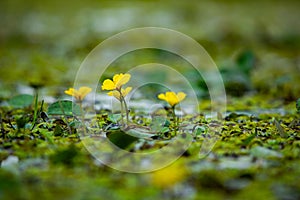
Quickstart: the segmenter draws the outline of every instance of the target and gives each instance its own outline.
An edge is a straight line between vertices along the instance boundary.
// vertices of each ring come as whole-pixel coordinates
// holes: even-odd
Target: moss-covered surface
[[[105,166],[93,158],[83,145],[74,127],[70,133],[68,128],[64,122],[74,120],[62,118],[61,120],[48,118],[49,122],[43,122],[40,117],[36,126],[31,130],[33,112],[32,108],[12,110],[5,106],[1,106],[1,148],[0,191],[1,199],[142,199],[222,199],[226,198],[235,199],[299,199],[300,191],[298,182],[300,174],[299,166],[300,162],[300,138],[299,134],[300,124],[295,102],[284,106],[283,114],[276,110],[270,110],[269,106],[265,108],[261,101],[253,101],[257,97],[231,98],[228,105],[231,112],[221,120],[222,129],[219,135],[219,139],[210,153],[205,157],[199,157],[200,148],[204,138],[209,137],[209,132],[195,131],[193,142],[183,156],[170,167],[165,168],[162,172],[158,171],[153,173],[133,174],[118,171]],[[201,124],[198,126],[205,127],[211,122],[200,116],[193,122],[189,116],[181,118],[183,124],[186,119],[190,123]],[[152,143],[152,147],[146,144],[132,151],[145,151],[155,147],[154,143],[160,143],[161,139],[157,138]],[[111,124],[106,114],[99,114],[98,120],[103,124],[102,128]],[[243,104],[247,104],[247,111],[244,110]],[[249,99],[253,99],[250,106]],[[256,111],[252,115],[251,110]],[[20,120],[26,120],[22,124]]]

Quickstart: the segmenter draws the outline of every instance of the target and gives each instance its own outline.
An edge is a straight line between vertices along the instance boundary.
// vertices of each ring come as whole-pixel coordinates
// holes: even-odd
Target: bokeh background
[[[208,52],[221,70],[228,95],[241,96],[248,92],[259,92],[289,101],[295,100],[300,92],[300,87],[298,83],[300,67],[300,22],[299,1],[238,1],[234,0],[226,1],[159,1],[155,0],[133,1],[98,1],[94,0],[82,1],[77,0],[71,1],[3,0],[0,4],[0,98],[7,98],[16,93],[21,93],[25,86],[46,86],[49,90],[49,95],[59,96],[63,88],[72,86],[77,70],[81,63],[91,50],[102,41],[115,34],[132,28],[150,26],[164,27],[179,31],[197,40]],[[157,56],[157,53],[146,52],[137,56],[132,56],[115,64],[115,71],[122,70],[124,66],[130,66],[132,59],[146,60],[150,56]],[[186,76],[190,77],[199,88],[205,90],[205,84],[201,79],[193,80],[193,73],[186,72]]]

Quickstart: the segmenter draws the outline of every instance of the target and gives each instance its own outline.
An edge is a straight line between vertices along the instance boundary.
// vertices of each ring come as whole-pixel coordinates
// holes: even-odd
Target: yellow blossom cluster
[[[184,98],[185,100],[186,94],[182,92],[177,93],[177,94],[174,92],[169,91],[164,94],[162,93],[158,95],[158,98],[165,101],[169,103],[171,107],[173,107],[183,100]]]
[[[80,87],[79,90],[77,90],[73,88],[69,88],[69,89],[65,91],[65,93],[71,96],[75,97],[75,99],[81,102],[85,97],[88,93],[90,93],[92,89],[88,87],[83,86],[85,87]]]
[[[108,79],[104,80],[103,84],[102,85],[102,90],[112,90],[106,94],[110,95],[108,96],[113,96],[119,100],[121,100],[121,98],[124,98],[132,89],[132,87],[128,87],[124,89],[121,87],[124,85],[129,81],[131,77],[130,74],[125,74],[121,73],[114,75],[114,76],[112,80]]]

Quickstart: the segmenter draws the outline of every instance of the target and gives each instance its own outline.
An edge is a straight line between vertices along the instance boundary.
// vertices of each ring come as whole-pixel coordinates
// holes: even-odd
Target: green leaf
[[[73,121],[69,123],[70,128],[71,127],[78,128],[80,127],[82,123],[79,121]]]
[[[153,117],[151,122],[150,127],[151,131],[159,133],[162,132],[163,129],[166,122],[166,118],[161,116],[155,116],[157,117]]]
[[[109,114],[108,116],[108,120],[111,121],[111,122],[117,124],[115,123],[119,123],[117,122],[120,121],[122,116],[120,115],[122,114]]]
[[[197,126],[194,132],[196,136],[198,136],[202,134],[207,132],[207,127],[203,126]]]
[[[112,130],[114,131],[110,131],[106,134],[109,140],[117,146],[122,149],[124,149],[128,148],[131,144],[137,140],[139,139],[137,138],[132,136],[120,130]]]
[[[52,104],[48,107],[48,115],[66,115],[71,116],[76,115],[80,115],[81,113],[79,105],[76,104],[71,101],[65,100],[61,100],[63,101],[58,101]]]
[[[8,101],[9,105],[15,108],[23,108],[31,105],[33,102],[34,97],[32,95],[24,94],[20,94],[22,95],[18,95],[13,97]]]
[[[170,131],[171,130],[167,127],[163,127],[161,131],[159,132],[164,133],[166,133]]]
[[[152,140],[151,136],[152,137],[156,135],[152,133],[154,132],[152,131],[151,131],[145,127],[135,126],[131,127],[130,127],[125,130],[127,134],[137,138]]]

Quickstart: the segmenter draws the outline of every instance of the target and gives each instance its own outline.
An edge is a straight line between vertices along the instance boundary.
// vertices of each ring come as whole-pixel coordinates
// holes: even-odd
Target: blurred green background
[[[300,22],[299,1],[238,1],[234,0],[226,1],[152,1],[148,0],[140,1],[98,1],[94,0],[82,1],[77,0],[73,1],[1,0],[0,5],[0,78],[1,96],[5,98],[14,94],[17,85],[39,85],[57,88],[71,86],[81,63],[91,50],[103,40],[122,31],[137,27],[153,26],[169,28],[179,31],[197,40],[208,52],[221,70],[226,84],[227,93],[239,96],[250,90],[266,93],[288,100],[294,100],[300,92],[298,84],[300,67]],[[246,59],[246,66],[251,68],[246,74],[236,73],[245,63],[239,64],[238,59]],[[128,59],[118,63],[119,67],[131,65]],[[201,80],[195,80],[200,89],[203,85]],[[146,56],[139,56],[135,59],[147,59]],[[193,73],[187,76],[193,77]],[[278,91],[282,92],[279,96]]]

